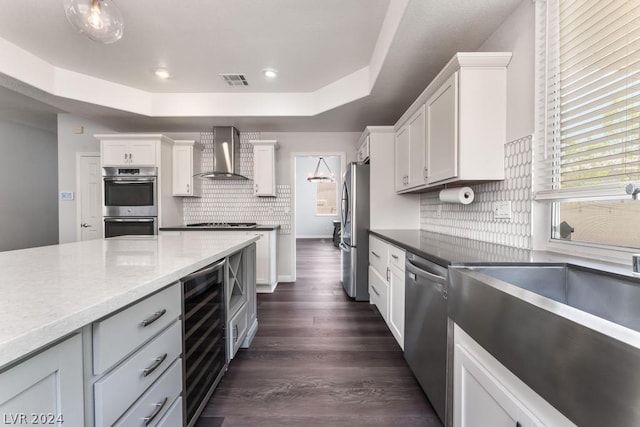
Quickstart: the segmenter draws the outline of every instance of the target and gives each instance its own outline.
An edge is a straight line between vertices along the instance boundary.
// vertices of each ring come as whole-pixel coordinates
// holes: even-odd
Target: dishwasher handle
[[[448,298],[447,283],[447,278],[424,270],[419,268],[407,260],[405,267],[406,267],[406,276],[411,280],[417,283],[419,277],[437,285],[438,290],[442,293],[442,297],[446,300]]]

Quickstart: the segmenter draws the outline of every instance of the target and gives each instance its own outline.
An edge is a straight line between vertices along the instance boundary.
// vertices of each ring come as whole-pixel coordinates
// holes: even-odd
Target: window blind
[[[542,40],[546,66],[542,74],[544,79],[544,131],[539,137],[536,170],[536,199],[557,199],[569,194],[573,197],[615,195],[621,194],[626,183],[640,181],[640,2],[621,0],[547,0],[546,5],[544,30],[546,34]]]

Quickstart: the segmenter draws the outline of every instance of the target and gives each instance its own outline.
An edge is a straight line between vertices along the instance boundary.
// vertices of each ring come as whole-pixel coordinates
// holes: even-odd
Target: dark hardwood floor
[[[297,283],[280,283],[273,294],[258,294],[258,315],[259,329],[250,349],[240,350],[230,364],[229,369],[202,414],[196,427],[230,426],[442,426],[405,362],[400,348],[376,309],[368,303],[354,302],[347,297],[340,285],[340,253],[329,240],[297,240]]]

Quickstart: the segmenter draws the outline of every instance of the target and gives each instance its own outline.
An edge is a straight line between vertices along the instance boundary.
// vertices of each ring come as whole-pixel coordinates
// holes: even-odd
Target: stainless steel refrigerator
[[[340,244],[341,256],[341,278],[344,289],[348,295],[358,301],[369,301],[368,284],[368,244],[369,212],[369,165],[355,162],[348,165],[344,176],[341,203],[341,240]]]

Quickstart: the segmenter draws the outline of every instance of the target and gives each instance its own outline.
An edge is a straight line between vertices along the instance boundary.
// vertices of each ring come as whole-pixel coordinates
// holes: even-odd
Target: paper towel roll
[[[439,198],[441,202],[448,203],[452,203],[469,204],[473,202],[474,198],[474,193],[472,189],[468,187],[461,187],[455,188],[441,190],[439,194]]]

